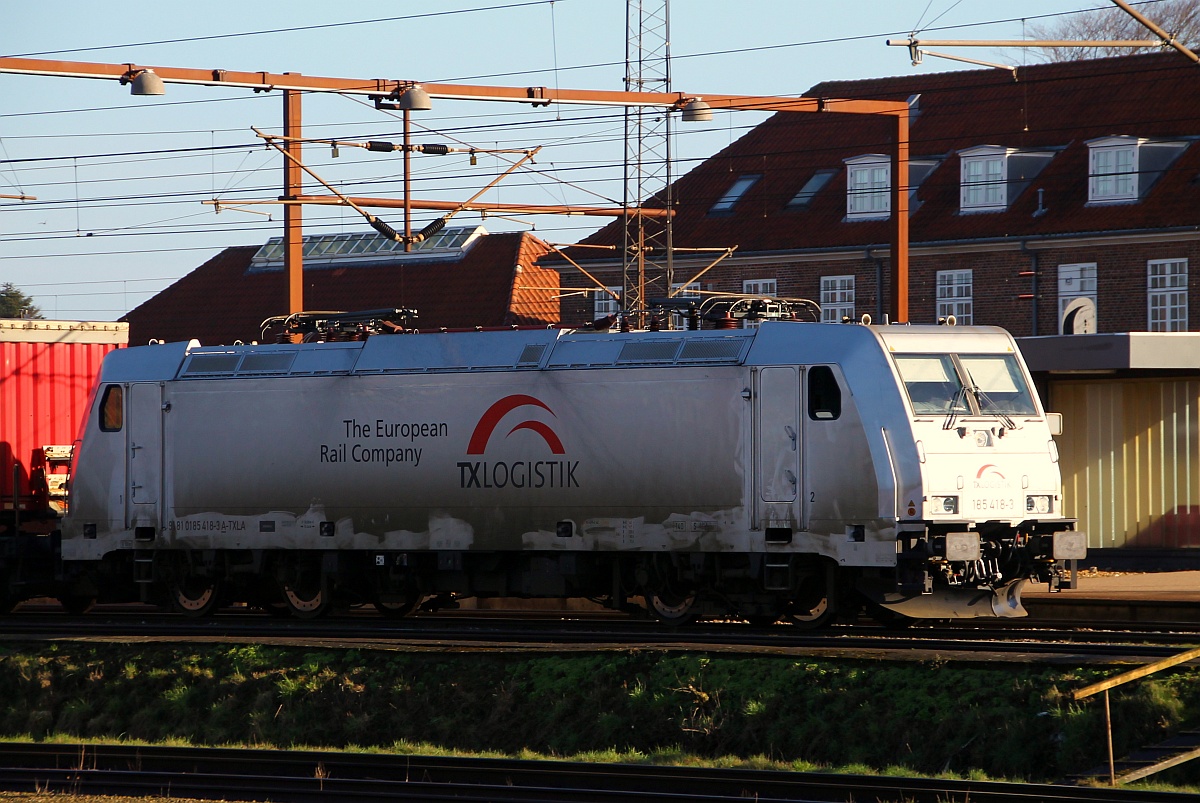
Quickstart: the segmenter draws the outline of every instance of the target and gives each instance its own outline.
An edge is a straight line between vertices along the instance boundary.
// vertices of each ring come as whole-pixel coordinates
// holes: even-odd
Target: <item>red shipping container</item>
[[[52,473],[65,471],[65,462],[43,469],[41,448],[52,445],[69,447],[78,436],[89,395],[99,373],[103,357],[113,349],[128,345],[128,325],[123,323],[0,319],[0,495],[3,510],[35,510],[45,506],[45,499],[36,500],[29,480],[42,470]]]

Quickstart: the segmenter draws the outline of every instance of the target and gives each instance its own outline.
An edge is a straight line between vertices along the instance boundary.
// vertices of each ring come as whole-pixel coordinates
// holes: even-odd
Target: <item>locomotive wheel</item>
[[[328,591],[323,587],[316,590],[303,590],[289,586],[284,586],[284,596],[287,608],[293,617],[303,619],[314,619],[324,615],[330,608]]]
[[[830,622],[833,616],[833,609],[829,602],[828,597],[824,597],[815,603],[794,604],[790,614],[790,618],[794,625],[803,629],[816,629],[824,626]]]
[[[696,617],[695,603],[697,598],[695,594],[682,594],[665,591],[661,593],[644,595],[647,609],[662,623],[677,626],[693,621]]]
[[[302,561],[291,564],[285,573],[285,577],[280,584],[284,603],[293,617],[303,619],[313,619],[322,616],[330,610],[332,597],[321,568],[320,562],[308,563]]]
[[[392,618],[396,619],[403,618],[407,616],[414,611],[417,605],[418,598],[414,597],[410,600],[399,601],[382,601],[378,600],[373,603],[374,608],[382,615],[386,618]]]
[[[378,599],[373,601],[374,608],[386,618],[402,618],[407,616],[415,610],[421,599],[420,595],[415,585],[409,585],[400,594],[390,595],[388,600]]]
[[[791,605],[790,618],[794,625],[803,629],[817,629],[829,623],[833,617],[835,607],[831,604],[830,579],[825,573],[809,575],[802,580],[798,592]]]
[[[220,584],[213,578],[206,578],[190,575],[173,580],[170,589],[170,597],[172,605],[177,611],[191,617],[202,617],[211,614],[217,607],[220,596]]]
[[[376,574],[371,599],[374,608],[384,617],[396,619],[406,617],[414,611],[423,598],[417,578],[407,574],[401,577],[390,577],[387,572]]]
[[[189,557],[184,554],[173,554],[162,557],[166,560],[161,566],[171,606],[176,611],[190,617],[201,617],[209,615],[217,608],[221,595],[221,583],[219,578],[198,573],[194,571]]]

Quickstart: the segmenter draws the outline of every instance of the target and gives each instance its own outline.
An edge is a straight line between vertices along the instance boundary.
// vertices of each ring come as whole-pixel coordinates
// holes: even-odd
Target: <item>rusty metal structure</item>
[[[111,80],[132,86],[135,94],[162,94],[164,84],[174,83],[283,92],[284,133],[293,159],[285,159],[282,198],[296,202],[301,197],[301,92],[322,92],[366,96],[383,103],[402,103],[405,93],[416,92],[433,99],[526,103],[531,105],[566,104],[651,109],[666,113],[681,111],[700,100],[711,110],[813,113],[828,112],[885,115],[895,119],[895,139],[892,157],[891,211],[894,225],[890,257],[892,266],[890,315],[895,323],[908,320],[908,208],[909,108],[905,101],[689,93],[674,91],[619,91],[564,89],[542,86],[519,87],[417,82],[412,80],[323,77],[288,73],[255,72],[142,65],[131,63],[99,63],[8,57],[0,59],[0,73],[23,74]],[[301,282],[302,255],[301,246],[302,216],[299,203],[288,204],[284,228],[289,311],[303,310]],[[631,209],[612,209],[614,215],[629,216]],[[370,199],[363,199],[363,206],[371,206]]]
[[[654,218],[643,205],[657,194],[663,210],[673,209],[672,162],[672,115],[659,109],[631,105],[625,113],[624,206],[632,211],[624,219],[622,308],[642,317],[652,295],[667,296],[673,288],[673,248],[671,219],[667,216],[660,227],[648,227],[647,223]],[[669,92],[671,87],[669,0],[628,0],[626,10],[626,62],[625,87],[627,92]]]

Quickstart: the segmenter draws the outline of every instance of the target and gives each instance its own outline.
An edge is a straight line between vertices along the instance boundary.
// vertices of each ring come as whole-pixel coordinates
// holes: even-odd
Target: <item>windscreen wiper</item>
[[[952,400],[947,417],[943,424],[943,430],[949,430],[955,428],[961,410],[966,407],[966,402],[967,386],[961,385]]]
[[[984,392],[979,389],[978,386],[972,385],[971,390],[976,398],[981,414],[993,414],[999,418],[1003,427],[1009,429],[1016,430],[1017,426],[1014,420],[1007,414],[1000,410],[994,401]]]

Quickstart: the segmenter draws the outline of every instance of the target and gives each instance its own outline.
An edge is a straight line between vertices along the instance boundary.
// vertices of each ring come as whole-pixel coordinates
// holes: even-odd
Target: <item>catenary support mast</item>
[[[624,221],[622,309],[637,314],[637,327],[645,327],[644,315],[650,296],[667,296],[672,288],[672,228],[670,216],[655,226],[642,212],[643,205],[659,192],[665,209],[672,209],[671,113],[663,108],[629,106],[625,113],[624,207],[635,209]],[[669,93],[671,86],[670,61],[669,0],[626,0],[626,66],[625,89],[629,93],[652,92]]]

